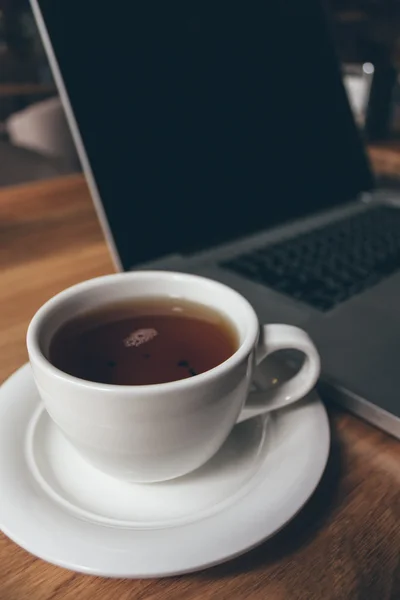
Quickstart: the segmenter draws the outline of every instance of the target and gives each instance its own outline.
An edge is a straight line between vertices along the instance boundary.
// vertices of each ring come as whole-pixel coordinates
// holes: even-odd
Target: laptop
[[[32,6],[104,232],[118,269],[161,268],[200,274],[228,284],[250,299],[262,322],[285,322],[305,328],[314,339],[322,356],[324,393],[363,418],[400,438],[400,202],[395,195],[377,190],[347,98],[325,11],[318,0],[277,2],[224,0],[128,2],[115,0],[103,8],[94,0],[32,0]]]

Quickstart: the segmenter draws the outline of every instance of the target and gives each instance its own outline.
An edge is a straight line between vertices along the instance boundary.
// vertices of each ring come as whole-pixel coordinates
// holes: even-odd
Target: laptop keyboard
[[[322,311],[331,310],[339,304],[375,285],[392,274],[400,268],[400,210],[383,206],[375,208],[279,243],[258,248],[250,252],[221,263],[223,267],[240,274],[251,280],[268,286]]]

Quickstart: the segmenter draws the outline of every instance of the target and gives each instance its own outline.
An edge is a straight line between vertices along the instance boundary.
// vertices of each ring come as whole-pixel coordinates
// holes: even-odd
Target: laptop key
[[[259,283],[263,284],[323,311],[329,310],[359,293],[373,286],[400,269],[400,210],[391,207],[381,206],[365,212],[273,245],[268,245],[221,263],[223,267],[231,270]]]

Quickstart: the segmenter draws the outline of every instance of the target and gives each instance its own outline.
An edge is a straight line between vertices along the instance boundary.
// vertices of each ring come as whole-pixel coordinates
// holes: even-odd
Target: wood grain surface
[[[400,443],[352,416],[329,406],[333,441],[329,462],[321,483],[307,505],[289,525],[276,536],[253,551],[234,561],[197,574],[161,580],[112,580],[76,574],[48,564],[30,555],[0,533],[0,600],[150,600],[179,599],[326,600],[400,600]],[[112,265],[91,204],[86,186],[81,177],[68,178],[0,191],[0,380],[4,380],[27,359],[24,337],[29,320],[38,307],[53,294],[76,282],[112,271]]]
[[[39,95],[38,96],[54,94],[54,95],[58,94],[55,85],[51,84],[31,83],[0,83],[0,97],[31,96]]]
[[[376,173],[380,175],[400,179],[400,140],[389,140],[378,143],[368,145],[368,154],[373,168]]]

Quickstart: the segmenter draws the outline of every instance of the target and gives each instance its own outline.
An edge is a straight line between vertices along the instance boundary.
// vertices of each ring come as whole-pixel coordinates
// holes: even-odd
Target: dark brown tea
[[[201,305],[180,299],[148,298],[109,305],[73,319],[59,329],[51,341],[49,356],[51,363],[62,371],[80,378],[94,382],[123,385],[139,385],[163,383],[192,377],[211,369],[228,359],[238,348],[237,334],[232,323],[220,313]]]

